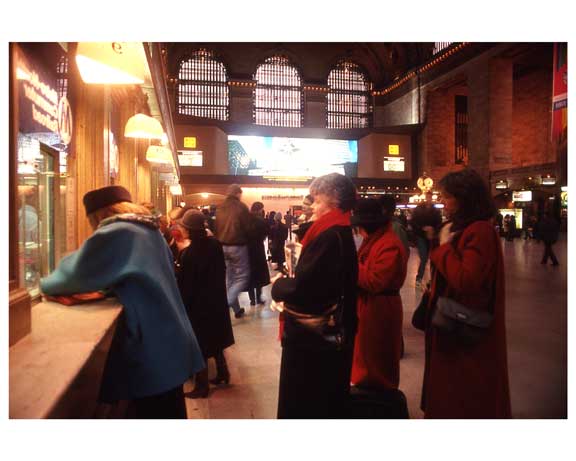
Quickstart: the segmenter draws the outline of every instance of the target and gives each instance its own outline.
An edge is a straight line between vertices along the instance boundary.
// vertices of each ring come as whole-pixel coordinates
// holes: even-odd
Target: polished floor
[[[531,240],[516,239],[512,242],[502,241],[505,255],[506,273],[508,356],[513,417],[518,418],[567,418],[567,269],[566,236],[564,235],[554,248],[561,265],[557,267],[539,264],[544,246]],[[230,385],[213,386],[207,399],[187,399],[188,417],[192,419],[206,418],[217,419],[229,418],[240,419],[250,418],[267,419],[275,418],[276,412],[281,349],[278,339],[278,325],[277,314],[268,308],[269,300],[265,306],[250,307],[248,297],[244,292],[240,303],[247,308],[247,315],[241,319],[232,318],[236,344],[225,351],[232,376]],[[417,252],[412,248],[408,266],[408,275],[401,293],[404,305],[404,324],[405,356],[401,362],[401,376],[400,387],[406,395],[411,418],[423,418],[419,408],[424,360],[424,334],[411,327],[410,319],[420,294],[414,285],[418,261]],[[266,287],[264,295],[268,301],[270,287]],[[210,373],[214,375],[214,363],[209,363]],[[186,383],[185,392],[192,388],[191,383]]]

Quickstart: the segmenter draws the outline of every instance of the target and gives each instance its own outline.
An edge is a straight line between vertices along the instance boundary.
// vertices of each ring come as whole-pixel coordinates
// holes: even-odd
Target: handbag
[[[419,330],[424,331],[426,330],[426,325],[427,307],[429,303],[430,297],[430,292],[427,288],[423,293],[420,301],[413,314],[411,321],[413,327]]]
[[[344,296],[341,290],[337,302],[329,307],[320,315],[300,313],[285,303],[283,312],[288,315],[294,329],[299,331],[302,341],[299,342],[318,349],[338,351],[343,350],[348,342],[347,332],[343,321],[344,301]],[[337,233],[339,244],[341,257],[344,255],[342,239],[339,233]],[[344,283],[339,283],[341,289]]]
[[[490,312],[476,309],[472,309],[461,304],[450,298],[444,296],[440,296],[437,301],[437,306],[432,319],[432,324],[438,329],[444,332],[452,334],[463,342],[472,345],[478,343],[485,335],[492,322],[494,315]]]
[[[484,338],[493,321],[494,313],[491,311],[472,309],[446,296],[439,296],[436,302],[436,308],[432,317],[432,325],[442,332],[448,333],[465,344],[472,345],[476,344]],[[495,278],[488,306],[492,309],[494,305],[496,286],[496,278]]]

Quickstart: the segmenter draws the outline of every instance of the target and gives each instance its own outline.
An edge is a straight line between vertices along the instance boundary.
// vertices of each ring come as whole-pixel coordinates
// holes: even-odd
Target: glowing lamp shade
[[[163,146],[149,146],[146,153],[146,160],[152,163],[165,164],[169,165],[173,164],[173,159],[171,150]]]
[[[125,126],[124,136],[133,138],[154,139],[161,140],[164,134],[164,131],[159,121],[147,115],[139,113],[129,118]]]
[[[79,42],[77,47],[76,60],[82,80],[88,84],[144,84],[147,65],[142,43],[136,42]]]
[[[174,195],[182,195],[182,188],[180,184],[178,184],[170,186],[170,192]]]

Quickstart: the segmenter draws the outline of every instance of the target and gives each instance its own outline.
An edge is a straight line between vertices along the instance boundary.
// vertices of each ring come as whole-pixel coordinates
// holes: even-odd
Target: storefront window
[[[58,44],[23,44],[16,48],[14,59],[18,84],[18,137],[17,141],[18,229],[19,285],[25,287],[33,297],[39,294],[39,280],[54,270],[60,258],[66,251],[66,227],[65,221],[67,197],[67,151],[71,135],[71,113],[66,94],[67,86],[62,84],[65,75],[63,61],[66,51]]]

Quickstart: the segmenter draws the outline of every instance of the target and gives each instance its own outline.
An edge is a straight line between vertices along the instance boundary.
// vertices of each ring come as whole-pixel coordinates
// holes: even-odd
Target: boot
[[[199,398],[207,398],[209,393],[208,368],[206,368],[195,374],[195,382],[194,389],[186,394],[185,395],[186,397],[194,399]]]
[[[216,385],[223,383],[228,385],[230,380],[230,376],[225,357],[223,351],[221,351],[215,355],[216,366],[217,370],[217,376],[213,379],[209,382]]]

